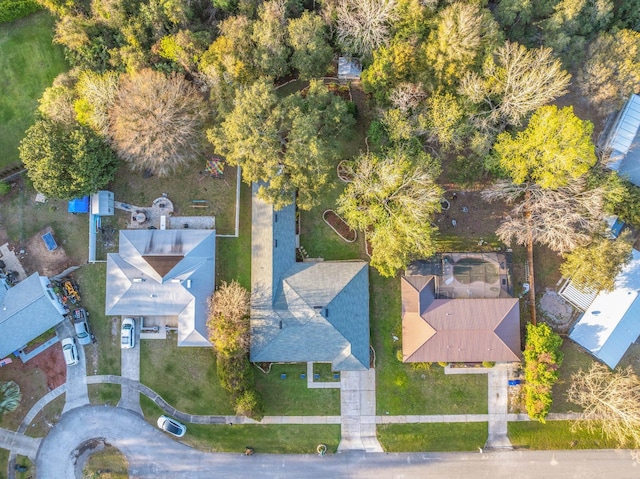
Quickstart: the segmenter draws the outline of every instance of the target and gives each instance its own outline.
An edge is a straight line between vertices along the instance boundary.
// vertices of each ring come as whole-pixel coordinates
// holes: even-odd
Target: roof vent
[[[186,285],[187,289],[190,289],[191,287],[192,282],[191,279],[189,279],[186,281]]]
[[[140,283],[146,281],[142,278],[133,278],[133,283]]]
[[[279,329],[283,329],[283,324],[281,319],[279,322]]]

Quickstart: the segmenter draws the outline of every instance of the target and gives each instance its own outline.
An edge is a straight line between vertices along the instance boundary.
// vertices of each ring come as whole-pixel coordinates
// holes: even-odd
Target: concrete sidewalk
[[[488,438],[485,445],[486,448],[512,448],[507,432],[508,398],[508,373],[510,368],[510,364],[504,363],[497,363],[494,367],[489,369],[488,374]]]
[[[9,450],[15,453],[29,457],[31,461],[35,461],[37,453],[41,440],[40,438],[32,438],[16,432],[1,428],[0,429],[0,448]]]
[[[354,450],[363,450],[367,452],[384,452],[377,439],[376,426],[375,369],[372,368],[366,371],[341,371],[341,440],[338,448],[339,452]]]

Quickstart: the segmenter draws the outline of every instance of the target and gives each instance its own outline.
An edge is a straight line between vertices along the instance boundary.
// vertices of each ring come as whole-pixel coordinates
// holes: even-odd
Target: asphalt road
[[[249,478],[274,479],[295,478],[368,479],[377,478],[410,479],[426,478],[521,479],[591,479],[623,479],[640,477],[640,467],[626,450],[570,451],[519,451],[482,453],[419,453],[415,454],[347,453],[320,457],[316,455],[270,455],[257,453],[253,456],[245,456],[240,453],[207,453],[198,451],[177,442],[155,428],[132,412],[119,408],[95,406],[85,406],[65,413],[41,444],[36,460],[39,479],[75,478],[76,459],[82,452],[82,444],[94,438],[103,438],[125,454],[129,462],[130,478],[151,479]]]

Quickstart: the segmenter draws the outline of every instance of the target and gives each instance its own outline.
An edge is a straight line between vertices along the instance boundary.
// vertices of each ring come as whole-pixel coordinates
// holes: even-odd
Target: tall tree
[[[267,81],[260,81],[237,93],[234,109],[226,118],[220,127],[208,132],[209,139],[218,151],[226,155],[229,163],[241,166],[244,182],[265,182],[259,193],[262,198],[280,208],[292,202],[294,192],[298,193],[297,204],[301,209],[309,209],[317,203],[319,194],[328,180],[333,160],[337,159],[336,139],[354,124],[354,120],[345,101],[334,95],[319,81],[312,81],[305,95],[297,93],[281,100],[277,97],[271,83]]]
[[[514,205],[496,232],[499,238],[506,243],[515,242],[527,248],[527,260],[530,266],[529,271],[530,297],[529,302],[532,323],[536,325],[535,283],[533,245],[538,242],[558,252],[567,252],[590,241],[595,233],[601,230],[604,208],[605,187],[587,189],[585,178],[580,178],[559,189],[545,189],[534,183],[515,184],[507,180],[497,182],[482,192],[482,197],[487,201],[501,200]]]
[[[50,197],[68,200],[91,194],[107,185],[113,178],[117,169],[117,158],[103,139],[91,129],[83,126],[65,127],[48,120],[40,120],[28,129],[20,145],[20,157],[27,169],[27,173],[36,189]]]
[[[579,87],[588,101],[597,108],[600,113],[607,114],[612,112],[621,107],[632,93],[640,93],[640,33],[632,30],[620,30],[613,34],[602,32],[590,45],[586,61],[577,77]]]
[[[213,344],[217,354],[228,358],[246,355],[249,350],[249,322],[250,296],[249,292],[235,281],[229,283],[223,282],[209,301],[209,318],[207,323],[210,340]]]
[[[428,64],[430,65],[435,82],[434,88],[442,87],[454,89],[465,74],[480,67],[486,55],[490,54],[500,43],[502,39],[499,26],[494,19],[490,11],[482,7],[477,3],[467,3],[458,1],[444,8],[438,15],[436,28],[432,30],[424,47]]]
[[[340,0],[336,9],[336,32],[338,41],[345,52],[360,56],[370,56],[373,51],[386,43],[390,35],[390,26],[397,18],[396,0]]]
[[[481,128],[502,127],[507,124],[519,126],[528,114],[567,92],[570,75],[563,70],[560,61],[554,58],[551,48],[528,49],[516,43],[506,42],[503,47],[498,48],[492,56],[487,59],[480,74],[474,72],[468,73],[462,81],[459,91],[477,105],[480,111],[473,118]]]
[[[13,381],[0,382],[0,415],[6,412],[10,412],[16,410],[18,407],[22,398],[21,390],[18,384]]]
[[[500,134],[495,145],[493,158],[515,183],[534,182],[544,188],[556,188],[567,185],[570,180],[580,177],[590,169],[596,162],[595,148],[591,139],[593,124],[588,121],[584,121],[575,116],[571,106],[560,109],[553,105],[539,108],[532,116],[525,130],[513,135],[507,132]]]
[[[115,100],[118,89],[120,75],[116,72],[108,71],[101,74],[88,70],[80,73],[76,87],[76,91],[79,97],[75,104],[75,108],[77,113],[78,121],[91,127],[103,136],[108,136],[109,128],[109,111]]]
[[[288,34],[286,22],[286,5],[285,0],[270,0],[259,6],[259,19],[254,23],[252,38],[256,46],[253,53],[255,65],[262,75],[277,78],[287,75],[289,71],[289,65],[288,60],[290,53],[287,40]]]
[[[382,155],[368,152],[358,158],[350,175],[354,179],[347,186],[338,200],[338,211],[352,228],[365,231],[372,248],[371,264],[384,276],[392,276],[414,259],[432,256],[435,251],[435,239],[436,229],[431,223],[434,213],[440,210],[441,188],[434,182],[440,170],[438,162],[417,147],[404,144],[385,151]]]
[[[199,94],[192,85],[182,77],[174,74],[168,77],[159,72],[147,69],[134,74],[126,75],[121,79],[117,95],[110,113],[110,130],[114,147],[119,156],[128,162],[133,169],[150,171],[160,176],[167,176],[181,166],[198,158],[204,147],[203,127],[206,116],[205,105]]]
[[[595,237],[593,241],[587,245],[576,248],[566,256],[565,262],[559,268],[563,276],[570,277],[573,283],[578,289],[586,291],[613,291],[615,284],[615,278],[622,270],[625,264],[632,259],[632,244],[623,237],[616,240],[600,237]]]
[[[333,57],[333,50],[329,44],[326,26],[321,18],[313,12],[305,11],[300,18],[294,19],[290,19],[288,25],[289,41],[293,51],[291,62],[292,66],[298,71],[300,78],[305,80],[322,77],[326,72]]]
[[[583,408],[580,418],[575,424],[593,433],[600,432],[607,438],[616,442],[620,448],[628,448],[636,449],[640,448],[640,379],[634,372],[631,366],[613,371],[600,363],[594,362],[588,371],[581,370],[572,375],[571,383],[567,393],[568,401],[578,405]]]
[[[543,323],[539,325],[528,324],[526,331],[526,345],[523,355],[524,359],[525,379],[524,389],[527,412],[530,418],[544,423],[552,403],[552,387],[558,378],[558,370],[563,360],[563,355],[560,349],[563,341],[547,324]]]

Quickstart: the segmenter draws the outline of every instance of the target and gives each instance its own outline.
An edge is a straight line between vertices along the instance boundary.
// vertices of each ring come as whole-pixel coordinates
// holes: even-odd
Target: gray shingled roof
[[[258,185],[253,186],[252,236],[252,298],[251,321],[251,360],[255,362],[331,362],[334,370],[361,370],[369,368],[369,317],[368,264],[361,261],[295,263],[295,207],[291,206],[275,212],[272,206],[257,198]]]
[[[35,273],[10,289],[3,280],[0,286],[0,359],[15,351],[64,320],[64,308],[53,291],[48,286],[51,280]]]
[[[108,254],[107,262],[106,314],[129,316],[178,316],[178,346],[210,346],[206,325],[208,311],[207,300],[214,290],[215,280],[215,230],[204,230],[183,229],[179,230],[120,230],[119,254]]]

